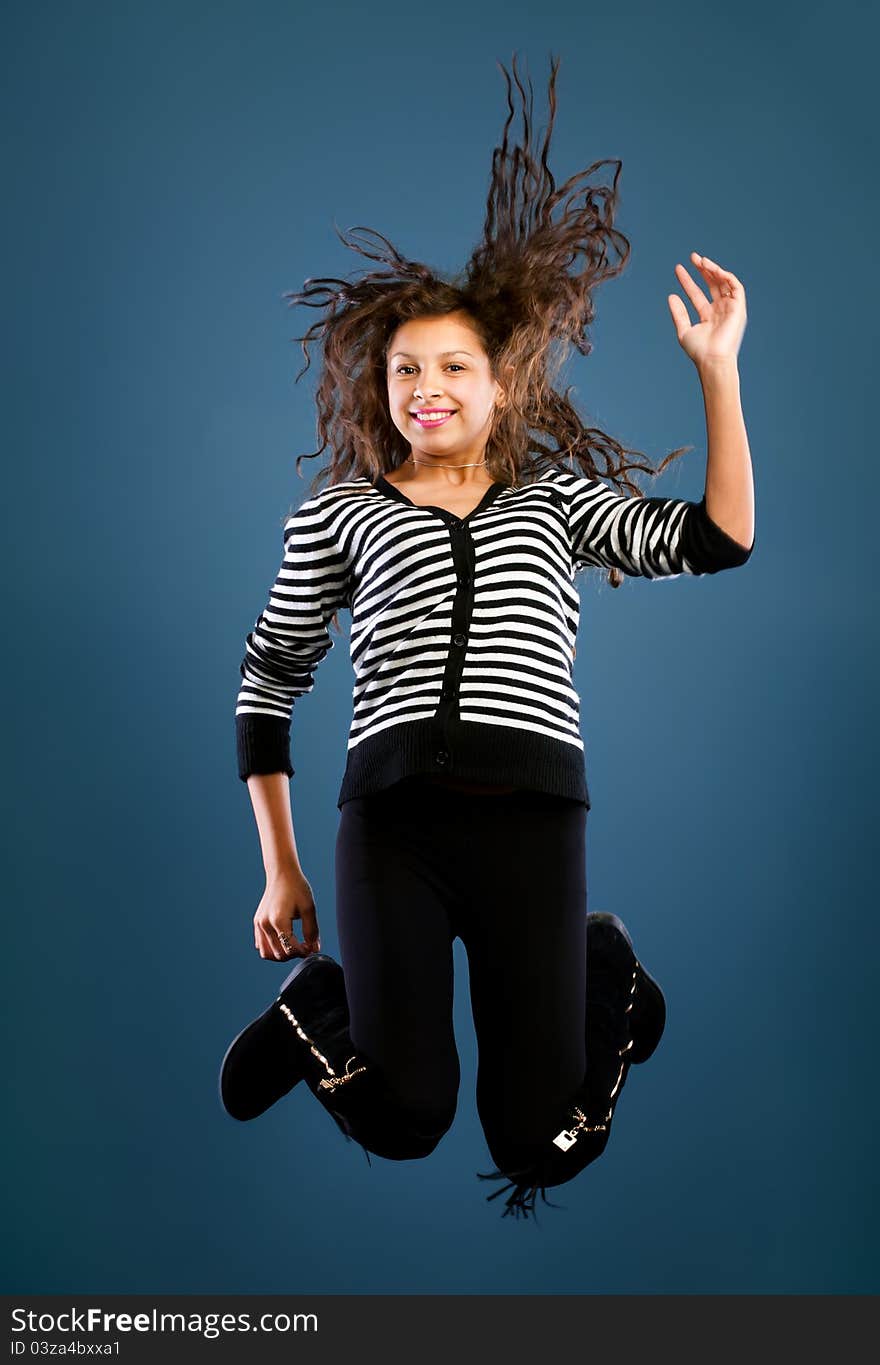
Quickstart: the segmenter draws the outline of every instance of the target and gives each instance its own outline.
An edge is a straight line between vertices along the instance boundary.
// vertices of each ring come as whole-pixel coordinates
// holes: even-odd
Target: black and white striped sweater
[[[294,770],[289,757],[292,703],[312,689],[316,667],[334,645],[327,624],[340,607],[351,610],[350,651],[355,678],[346,767],[336,805],[387,787],[412,773],[443,773],[476,782],[521,786],[590,803],[579,724],[580,702],[572,678],[580,602],[574,574],[592,565],[648,578],[709,574],[744,564],[752,555],[709,519],[704,503],[658,497],[627,498],[601,482],[556,466],[530,484],[514,488],[495,481],[472,512],[461,519],[441,508],[417,506],[394,484],[361,476],[326,488],[306,500],[284,524],[284,557],[267,604],[247,637],[235,712],[238,776]]]

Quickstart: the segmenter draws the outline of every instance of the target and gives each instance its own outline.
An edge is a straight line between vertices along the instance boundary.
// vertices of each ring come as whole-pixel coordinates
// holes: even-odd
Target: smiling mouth
[[[432,416],[424,416],[418,413],[411,413],[412,418],[423,427],[430,427],[442,425],[453,415],[455,415],[455,410],[449,410]]]

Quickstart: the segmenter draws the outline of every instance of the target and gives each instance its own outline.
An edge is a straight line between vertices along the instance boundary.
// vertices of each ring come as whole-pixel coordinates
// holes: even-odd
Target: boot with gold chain
[[[637,959],[630,934],[620,917],[607,912],[591,912],[587,917],[586,1076],[554,1136],[543,1151],[517,1165],[512,1161],[490,1173],[478,1173],[479,1179],[508,1180],[508,1184],[486,1197],[491,1200],[510,1190],[504,1215],[535,1217],[535,1203],[538,1192],[547,1204],[546,1189],[567,1182],[603,1153],[608,1142],[614,1112],[631,1065],[647,1061],[657,1047],[665,1027],[666,1007],[662,990]]]
[[[349,1034],[349,1013],[342,966],[327,954],[316,952],[296,961],[271,1005],[233,1040],[224,1056],[219,1077],[220,1100],[228,1114],[242,1121],[256,1118],[303,1080],[348,1137],[345,1113],[350,1106],[346,1091],[363,1085],[369,1065],[353,1046]]]

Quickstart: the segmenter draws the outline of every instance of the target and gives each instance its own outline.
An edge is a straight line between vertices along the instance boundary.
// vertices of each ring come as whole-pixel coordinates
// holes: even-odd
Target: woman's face
[[[490,430],[494,405],[503,399],[502,387],[492,378],[488,356],[464,313],[411,320],[399,327],[390,341],[387,375],[389,405],[392,421],[410,445],[412,456],[426,464],[446,465],[476,463],[482,459]],[[433,426],[413,414],[422,409],[441,409],[452,414]]]

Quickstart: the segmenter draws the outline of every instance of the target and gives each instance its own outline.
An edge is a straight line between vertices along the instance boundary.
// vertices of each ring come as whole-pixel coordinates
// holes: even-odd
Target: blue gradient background
[[[743,4],[719,14],[698,3],[592,5],[310,6],[264,3],[19,4],[6,8],[4,68],[6,543],[5,1018],[9,1109],[4,1134],[5,1292],[602,1293],[877,1293],[875,804],[877,643],[874,591],[876,396],[874,36],[865,5]],[[280,561],[283,515],[307,494],[293,460],[314,448],[313,370],[295,387],[302,352],[290,340],[318,315],[280,299],[310,276],[344,275],[371,265],[342,246],[332,228],[368,224],[441,271],[461,266],[480,235],[491,160],[507,112],[502,74],[516,49],[535,87],[535,122],[544,129],[550,52],[562,54],[551,166],[558,182],[602,157],[623,158],[618,226],[634,244],[628,271],[599,293],[594,355],[570,362],[576,401],[594,423],[657,461],[677,444],[695,446],[663,476],[658,491],[698,500],[704,487],[705,427],[698,376],[677,343],[665,299],[694,249],[728,266],[745,282],[750,318],[739,362],[756,481],[757,547],[746,569],[699,580],[629,581],[616,593],[586,574],[576,668],[593,806],[588,825],[590,907],[621,913],[669,1000],[669,1028],[654,1060],[631,1073],[606,1156],[557,1195],[566,1212],[539,1208],[540,1228],[503,1219],[473,1172],[491,1167],[474,1108],[475,1055],[463,947],[456,943],[460,1100],[456,1125],[426,1162],[366,1164],[302,1087],[253,1125],[237,1125],[219,1109],[215,1073],[230,1037],[271,1000],[285,969],[254,954],[251,921],[264,884],[256,828],[233,758],[233,707],[243,646]],[[301,858],[316,895],[324,948],[335,954],[332,860],[353,675],[342,638],[294,715],[294,818]]]

